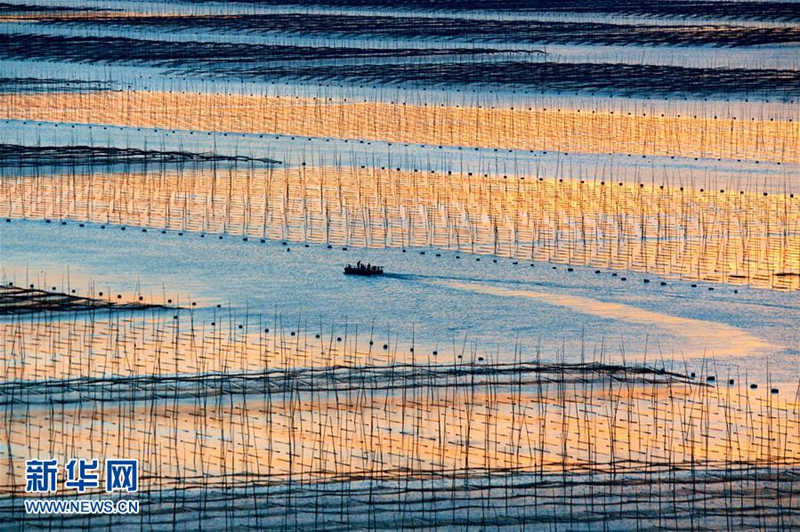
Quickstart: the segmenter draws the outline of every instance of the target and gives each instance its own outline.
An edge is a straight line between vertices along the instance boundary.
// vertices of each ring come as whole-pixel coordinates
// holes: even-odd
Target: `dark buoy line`
[[[625,276],[621,276],[616,272],[611,272],[611,277],[618,277],[622,282],[629,279]],[[292,249],[288,247],[288,242],[284,240],[280,243],[288,248],[285,250],[289,253]],[[642,278],[643,285],[651,283],[651,278]],[[567,266],[565,271],[570,272],[575,272],[575,267],[571,266]],[[659,284],[663,287],[668,286],[667,281],[660,281]],[[86,223],[82,222],[76,225],[82,228],[86,227]],[[342,251],[349,251],[349,246],[341,246]],[[706,290],[713,291],[717,289],[713,286],[708,286]],[[493,256],[492,263],[499,263],[499,259]],[[249,236],[243,236],[242,241],[249,242]],[[260,238],[259,240],[262,244],[267,242],[267,238]],[[690,285],[693,289],[698,287],[698,283],[691,283]],[[458,253],[453,257],[457,260],[463,258]],[[309,248],[311,243],[305,242],[302,247]],[[514,265],[519,265],[519,260],[514,260],[510,263]],[[599,275],[603,271],[599,269],[595,269],[594,273]],[[167,229],[160,229],[161,234],[169,233]],[[99,229],[106,229],[106,224],[100,224]],[[327,249],[333,249],[333,244],[326,244]],[[147,228],[141,228],[141,232],[145,233],[149,232]],[[176,234],[183,237],[184,231],[178,231]],[[425,250],[421,250],[418,254],[423,255],[427,254]],[[125,231],[127,226],[120,226],[120,231]],[[200,233],[199,238],[205,238],[206,233]],[[475,262],[480,262],[482,257],[475,257]],[[733,289],[731,293],[738,294],[739,289]],[[550,265],[553,270],[559,269],[556,265]],[[51,223],[52,219],[44,219],[45,223]],[[442,253],[436,252],[435,257],[441,257]],[[62,221],[60,225],[67,225],[67,221]],[[221,233],[218,237],[221,241],[224,237]],[[535,263],[531,262],[529,267],[535,267]],[[12,219],[6,217],[6,221],[10,223]],[[404,247],[402,249],[403,254],[407,251]]]

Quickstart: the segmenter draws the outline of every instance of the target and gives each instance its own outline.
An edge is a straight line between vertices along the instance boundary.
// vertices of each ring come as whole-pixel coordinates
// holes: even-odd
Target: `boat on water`
[[[364,264],[359,261],[355,266],[347,264],[344,269],[344,274],[347,275],[374,276],[384,274],[383,267],[369,264]]]

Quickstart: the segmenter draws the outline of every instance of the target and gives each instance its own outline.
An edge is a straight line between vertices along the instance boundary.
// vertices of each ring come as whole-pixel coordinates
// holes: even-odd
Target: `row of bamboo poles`
[[[127,91],[12,93],[0,94],[0,118],[20,120],[109,125],[193,131],[199,133],[213,131],[347,139],[448,146],[605,154],[609,153],[790,163],[800,163],[800,122],[790,118],[768,118],[764,116],[721,116],[712,111],[690,115],[567,107],[527,107],[371,101],[333,98],[202,92]]]
[[[91,171],[57,176],[6,177],[0,195],[0,217],[87,221],[207,233],[228,233],[257,237],[367,247],[402,247],[425,246],[533,260],[648,272],[665,276],[784,289],[800,288],[800,198],[793,194],[686,187],[648,183],[615,182],[408,170],[368,167],[256,168],[241,169],[167,169],[109,174]]]
[[[604,363],[609,353],[596,353],[597,362],[566,364],[567,353],[553,353],[554,363],[541,363],[543,353],[525,354],[516,350],[503,361],[482,353],[474,346],[457,346],[440,357],[400,354],[395,340],[380,360],[369,352],[383,352],[376,332],[357,334],[290,324],[278,316],[267,319],[222,314],[219,327],[197,326],[190,311],[173,316],[150,311],[137,314],[93,315],[54,320],[48,314],[32,320],[15,318],[3,324],[4,378],[0,390],[4,411],[2,490],[8,494],[23,491],[25,457],[123,456],[139,458],[145,503],[157,507],[162,498],[178,497],[182,505],[214,508],[215,492],[231,494],[223,512],[248,504],[256,489],[290,490],[301,500],[315,487],[337,482],[340,498],[365,482],[425,483],[431,498],[421,506],[438,523],[463,503],[462,490],[475,481],[494,488],[472,493],[471,500],[478,505],[504,504],[531,516],[571,511],[573,524],[594,522],[593,509],[605,505],[603,520],[617,517],[632,526],[662,520],[684,523],[702,515],[732,520],[757,518],[770,527],[798,522],[798,501],[792,471],[800,461],[800,410],[791,390],[750,389],[740,375],[713,386],[659,370]],[[378,503],[364,510],[396,525],[403,517]],[[290,520],[312,520],[309,506],[288,504]],[[534,499],[520,506],[510,492],[495,493],[504,484],[520,497]],[[313,373],[311,369],[343,363],[336,371]],[[250,375],[248,387],[231,385]],[[259,512],[243,514],[251,524]],[[138,377],[134,387],[122,375]]]

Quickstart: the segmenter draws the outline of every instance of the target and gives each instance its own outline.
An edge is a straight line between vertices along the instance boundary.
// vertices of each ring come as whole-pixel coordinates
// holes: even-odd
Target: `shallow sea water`
[[[2,281],[62,289],[73,288],[86,295],[90,288],[110,294],[143,295],[146,300],[162,303],[171,297],[188,307],[191,300],[199,303],[193,312],[199,323],[215,321],[218,305],[238,316],[280,315],[287,322],[311,330],[360,330],[366,344],[371,328],[378,339],[389,334],[424,357],[437,350],[450,357],[466,343],[487,356],[510,362],[517,346],[525,359],[559,360],[604,359],[608,361],[658,362],[669,368],[707,374],[750,376],[750,380],[779,382],[794,383],[798,338],[793,325],[800,320],[800,305],[795,294],[724,285],[664,279],[648,274],[606,271],[535,262],[428,249],[365,249],[276,241],[212,234],[166,232],[111,225],[51,223],[15,220],[2,226]],[[367,279],[342,275],[343,265],[360,261],[384,265],[387,276]]]

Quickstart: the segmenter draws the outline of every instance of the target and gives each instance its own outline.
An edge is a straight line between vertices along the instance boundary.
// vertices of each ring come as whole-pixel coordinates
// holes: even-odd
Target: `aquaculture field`
[[[434,528],[485,530],[780,529],[800,528],[800,3],[795,1],[381,0],[172,0],[11,0],[0,4],[0,450],[0,530],[324,530]],[[383,275],[343,275],[344,266],[359,262],[383,266]],[[136,460],[133,477],[111,467]]]

